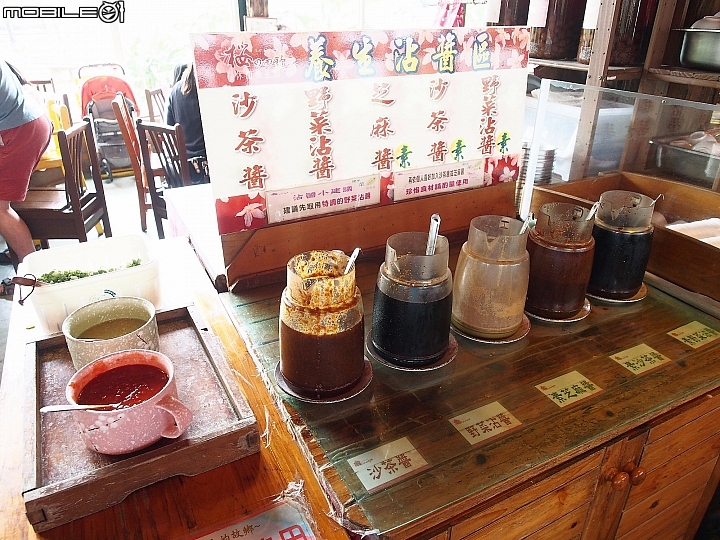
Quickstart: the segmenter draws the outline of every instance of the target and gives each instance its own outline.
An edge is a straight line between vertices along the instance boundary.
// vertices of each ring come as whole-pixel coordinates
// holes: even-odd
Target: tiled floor
[[[117,177],[111,182],[104,185],[113,236],[119,236],[131,234],[141,234],[150,242],[158,241],[154,218],[151,211],[147,213],[148,230],[145,234],[141,231],[137,196],[134,179],[131,175],[127,177]],[[2,366],[4,361],[6,340],[13,301],[13,296],[0,296],[0,381],[2,374]],[[12,265],[0,265],[0,280],[15,275]],[[75,241],[50,241],[51,247],[73,242]],[[91,231],[89,241],[92,241],[98,237]],[[4,246],[4,241],[0,239],[0,247]]]

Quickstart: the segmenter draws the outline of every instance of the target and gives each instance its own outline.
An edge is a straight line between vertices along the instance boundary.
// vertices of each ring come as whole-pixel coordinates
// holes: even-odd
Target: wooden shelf
[[[544,59],[530,58],[528,64],[545,67],[585,72],[589,72],[589,65],[571,60],[548,60]],[[643,71],[642,66],[608,66],[607,73],[607,80],[622,80],[639,79],[642,75]]]
[[[663,66],[659,67],[650,67],[647,71],[647,76],[652,79],[672,83],[689,84],[716,88],[720,89],[720,73],[701,71],[678,67]]]

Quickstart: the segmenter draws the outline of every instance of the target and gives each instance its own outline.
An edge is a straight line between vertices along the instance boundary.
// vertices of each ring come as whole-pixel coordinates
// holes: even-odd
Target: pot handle
[[[176,438],[182,435],[187,429],[192,420],[193,415],[189,408],[172,395],[168,395],[159,401],[156,406],[166,411],[172,415],[175,421],[175,425],[168,427],[161,433],[162,437],[169,438]]]

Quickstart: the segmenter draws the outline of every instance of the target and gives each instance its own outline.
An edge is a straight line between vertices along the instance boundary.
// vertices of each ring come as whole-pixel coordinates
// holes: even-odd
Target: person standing
[[[177,122],[182,126],[185,139],[185,144],[189,161],[190,175],[193,184],[210,182],[207,166],[206,150],[200,112],[197,87],[194,71],[194,64],[190,63],[184,72],[181,79],[172,88],[168,98],[167,125],[174,126]]]
[[[27,193],[30,177],[49,143],[53,130],[52,125],[41,103],[26,93],[23,87],[27,82],[16,70],[5,61],[0,58],[0,233],[21,262],[26,255],[35,251],[33,240],[27,226],[9,204],[13,201],[23,201]]]

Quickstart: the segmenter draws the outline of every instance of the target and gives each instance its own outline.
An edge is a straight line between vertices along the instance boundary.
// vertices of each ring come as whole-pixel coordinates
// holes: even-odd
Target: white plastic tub
[[[65,318],[76,309],[94,301],[114,295],[142,297],[159,307],[161,300],[160,286],[158,278],[159,268],[158,261],[150,252],[144,239],[139,236],[121,236],[101,239],[39,251],[27,255],[17,271],[20,276],[31,274],[38,278],[43,274],[55,270],[65,271],[74,270],[92,271],[121,267],[123,269],[61,283],[37,286],[28,299],[35,309],[41,330],[50,333],[59,332]],[[134,259],[141,259],[141,265],[129,268],[124,267]],[[21,287],[22,295],[29,293],[28,287]]]

